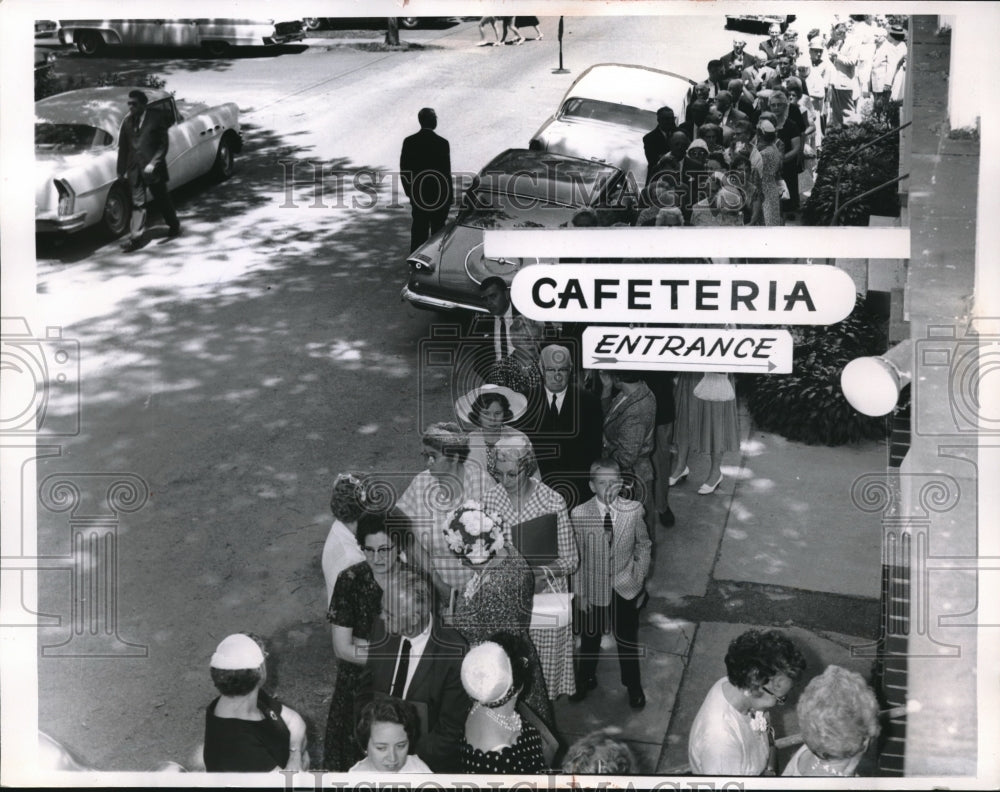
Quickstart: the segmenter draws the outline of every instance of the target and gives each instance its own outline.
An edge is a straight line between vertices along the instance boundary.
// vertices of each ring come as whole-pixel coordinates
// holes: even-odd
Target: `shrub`
[[[850,154],[892,128],[884,116],[876,115],[865,119],[862,123],[832,130],[824,137],[813,190],[803,209],[803,221],[805,225],[828,226],[833,218],[837,177],[840,173],[840,206],[844,205],[848,200],[899,176],[899,135],[892,135],[858,155],[845,165],[845,161]],[[895,216],[900,212],[896,185],[889,186],[840,212],[838,225],[866,226],[871,214]]]
[[[747,404],[756,426],[763,430],[780,434],[790,440],[832,446],[868,439],[884,439],[887,435],[889,422],[883,417],[873,418],[857,412],[846,400],[840,386],[840,375],[845,365],[854,358],[882,354],[886,349],[886,339],[881,318],[866,309],[863,298],[859,296],[851,314],[841,322],[828,326],[789,327],[794,340],[793,370],[791,374],[766,374],[749,378]]]

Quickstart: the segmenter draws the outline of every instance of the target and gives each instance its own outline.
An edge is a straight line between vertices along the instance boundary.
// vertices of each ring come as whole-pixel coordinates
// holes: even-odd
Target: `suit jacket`
[[[405,193],[415,207],[430,211],[443,209],[452,205],[453,191],[449,142],[430,129],[422,128],[420,131],[404,139],[400,159],[400,174]],[[412,189],[416,183],[417,191]]]
[[[739,78],[746,67],[748,63],[752,63],[752,56],[748,55],[745,50],[737,60],[734,51],[731,50],[719,59],[722,63],[727,79]]]
[[[755,95],[760,88],[770,80],[777,75],[777,70],[770,66],[766,66],[759,68],[752,66],[744,70],[742,77],[745,87],[749,89]]]
[[[650,456],[654,450],[655,434],[656,400],[645,382],[640,381],[636,390],[620,399],[615,395],[607,403],[603,428],[604,438],[604,455],[616,460],[624,473],[631,472],[641,481],[650,481],[654,475]]]
[[[589,480],[589,466],[601,456],[603,418],[599,398],[590,391],[571,384],[566,390],[561,409],[556,417],[551,414],[547,400],[547,393],[541,384],[528,395],[528,406],[523,417],[518,423],[518,427],[527,434],[532,443],[543,482],[552,487],[556,481],[570,482],[576,493],[576,503],[581,503],[590,497]]]
[[[639,502],[619,497],[613,504],[613,539],[609,548],[604,528],[604,509],[595,495],[589,500],[572,510],[571,517],[581,557],[580,565],[573,577],[573,588],[581,609],[592,605],[601,606],[610,604],[612,589],[625,599],[632,599],[642,591],[649,568],[651,555],[651,542],[644,519],[644,509]]]
[[[515,349],[514,356],[524,363],[537,363],[540,355],[541,343],[545,335],[545,324],[525,317],[512,307],[512,317],[509,338]],[[470,335],[482,344],[484,357],[488,357],[487,364],[495,361],[494,345],[495,339],[495,317],[491,314],[475,314],[470,330]],[[485,347],[488,347],[490,354],[486,354]]]
[[[122,125],[119,138],[117,162],[117,172],[120,177],[127,177],[131,185],[150,184],[168,181],[166,159],[169,143],[167,120],[160,111],[147,109],[144,114],[140,128],[136,132],[131,116],[127,116]],[[149,163],[155,167],[152,176],[147,176],[142,172]]]
[[[427,713],[427,729],[418,740],[415,751],[436,773],[461,772],[460,746],[464,733],[465,722],[472,705],[461,683],[460,675],[462,660],[467,650],[467,643],[457,631],[435,623],[406,693],[405,700],[425,706]],[[375,694],[389,694],[401,639],[398,635],[387,635],[382,619],[378,619],[373,630],[368,665],[371,671],[371,690],[361,692],[361,701],[369,699]]]
[[[781,55],[785,54],[788,48],[785,41],[780,38],[774,43],[769,38],[759,44],[759,49],[766,54],[768,65],[772,65],[778,60]]]
[[[655,165],[660,159],[664,155],[669,152],[669,138],[674,132],[663,133],[658,126],[643,136],[643,145],[648,168],[646,182],[648,184]]]

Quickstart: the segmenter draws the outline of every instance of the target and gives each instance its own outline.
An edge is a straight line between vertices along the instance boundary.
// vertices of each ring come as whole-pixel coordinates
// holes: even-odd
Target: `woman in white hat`
[[[278,770],[308,770],[305,723],[299,714],[284,706],[261,689],[266,679],[266,655],[262,640],[253,634],[239,633],[228,636],[220,643],[211,659],[211,678],[220,695],[207,707],[205,734],[202,756],[205,769],[210,772],[268,772]]]
[[[481,472],[484,492],[495,484],[489,472],[495,464],[495,450],[497,442],[502,438],[518,438],[528,442],[527,435],[509,425],[524,415],[527,405],[527,397],[505,386],[487,384],[471,391],[460,397],[454,405],[459,421],[478,427],[469,432],[469,455],[466,461],[467,467],[474,467]]]
[[[543,751],[543,741],[538,731],[517,712],[518,699],[531,682],[528,657],[524,640],[505,633],[498,633],[489,640],[471,648],[462,663],[461,680],[467,694],[475,702],[466,721],[462,753],[463,771],[472,773],[531,774],[542,773],[548,770]]]

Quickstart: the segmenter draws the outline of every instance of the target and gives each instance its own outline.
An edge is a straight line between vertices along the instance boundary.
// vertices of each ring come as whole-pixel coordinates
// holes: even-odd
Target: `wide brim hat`
[[[468,421],[474,403],[480,395],[497,394],[505,397],[509,405],[512,416],[504,420],[504,424],[516,420],[524,414],[527,408],[527,399],[524,395],[504,386],[488,384],[474,389],[458,398],[455,403],[456,415],[463,421]]]

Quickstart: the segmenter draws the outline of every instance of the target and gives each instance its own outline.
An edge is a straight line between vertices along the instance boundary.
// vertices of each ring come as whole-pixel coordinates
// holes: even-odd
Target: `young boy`
[[[623,482],[619,465],[613,460],[604,458],[592,464],[590,471],[590,488],[596,496],[572,510],[571,516],[581,557],[579,569],[573,576],[574,593],[582,616],[582,635],[576,692],[571,701],[582,701],[597,684],[595,675],[602,633],[610,626],[617,643],[622,682],[628,690],[629,705],[634,709],[642,709],[646,702],[641,685],[638,655],[638,634],[639,610],[645,600],[644,582],[649,569],[651,544],[644,518],[644,509],[639,502],[623,498],[620,494]]]

